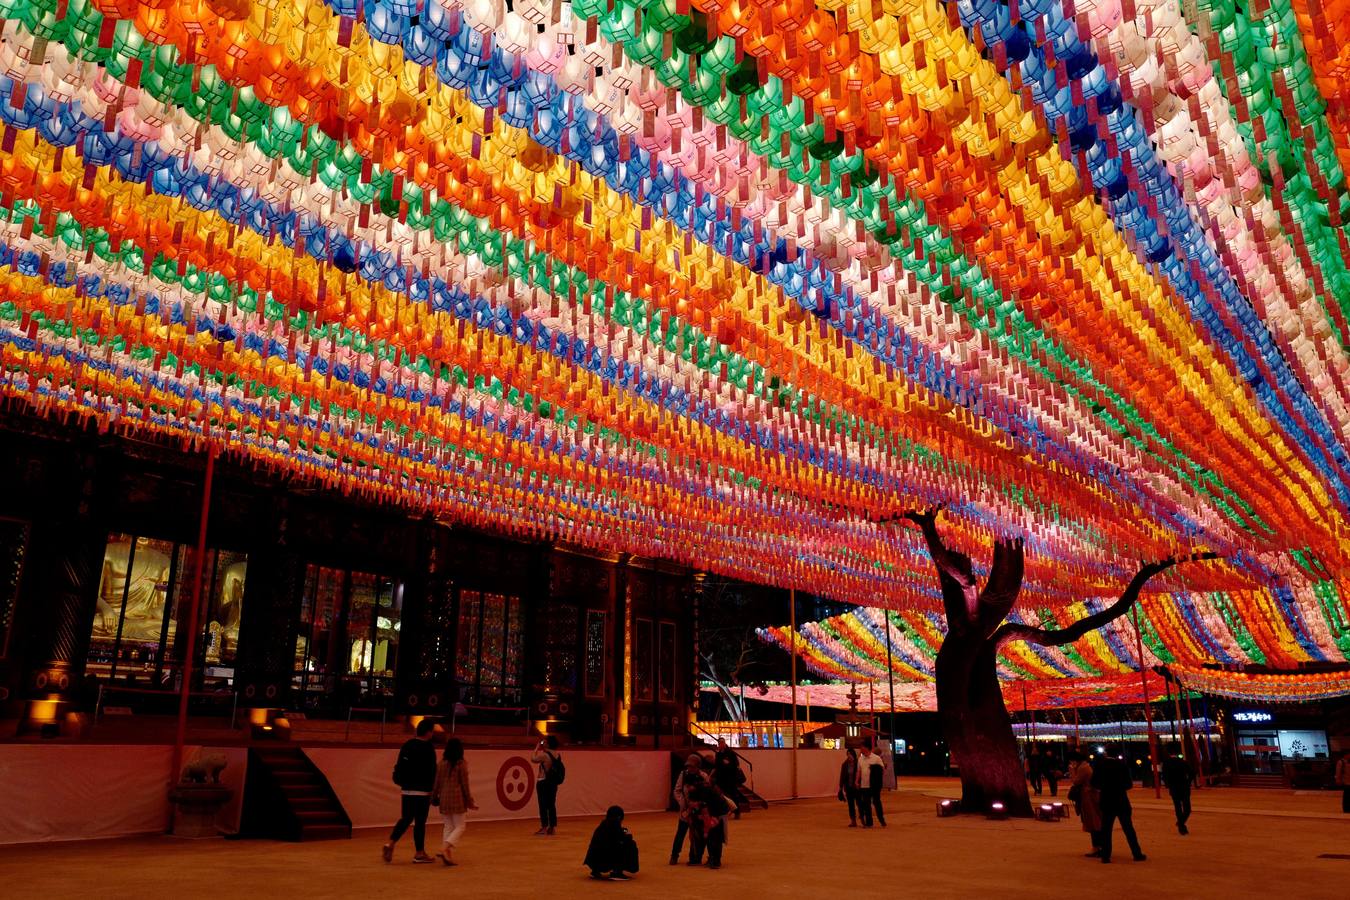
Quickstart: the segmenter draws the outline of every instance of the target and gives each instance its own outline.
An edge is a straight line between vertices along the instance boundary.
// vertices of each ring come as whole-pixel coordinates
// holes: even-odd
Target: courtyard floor
[[[1275,895],[1305,898],[1350,898],[1350,815],[1341,815],[1339,794],[1226,788],[1196,792],[1190,837],[1176,834],[1169,804],[1146,789],[1133,790],[1136,826],[1149,860],[1135,864],[1117,831],[1117,851],[1110,867],[1083,857],[1089,843],[1075,818],[1054,823],[934,817],[934,799],[956,793],[955,781],[907,778],[901,791],[886,794],[889,828],[849,829],[843,803],[818,799],[776,804],[734,822],[721,871],[667,865],[674,814],[635,814],[626,819],[640,846],[643,871],[630,883],[593,883],[581,863],[595,819],[564,819],[557,837],[536,838],[531,822],[470,822],[455,868],[410,865],[411,840],[404,838],[394,866],[379,861],[384,831],[360,830],[353,840],[294,844],[254,841],[186,841],[163,837],[0,848],[0,895],[8,897],[264,898],[353,897],[568,897],[581,896],[773,898],[834,896],[969,897],[984,894],[1006,897],[1044,896],[1251,898]],[[439,842],[439,821],[429,827],[428,846]]]

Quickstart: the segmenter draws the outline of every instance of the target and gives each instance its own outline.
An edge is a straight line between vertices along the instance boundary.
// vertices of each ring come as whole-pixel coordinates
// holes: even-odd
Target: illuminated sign
[[[1235,722],[1254,723],[1265,723],[1274,721],[1271,713],[1263,711],[1238,711],[1233,713],[1233,718]]]

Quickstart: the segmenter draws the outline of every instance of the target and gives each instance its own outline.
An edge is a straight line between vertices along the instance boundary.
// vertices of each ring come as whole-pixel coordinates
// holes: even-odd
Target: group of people
[[[456,865],[453,853],[465,831],[467,811],[478,809],[470,789],[469,775],[462,742],[453,736],[447,740],[439,762],[434,747],[435,722],[427,717],[417,724],[414,736],[401,747],[393,772],[393,780],[401,791],[401,813],[381,851],[385,863],[392,862],[396,844],[411,827],[415,851],[412,862],[430,865],[438,860],[447,867]],[[558,751],[557,739],[549,735],[535,749],[533,760],[539,767],[536,788],[541,826],[536,835],[554,835],[557,823],[556,800],[558,787],[565,777],[565,766]],[[433,804],[441,811],[443,822],[442,849],[434,858],[425,849],[426,822]]]
[[[740,819],[741,808],[745,801],[742,791],[746,779],[736,752],[720,739],[710,772],[703,754],[695,752],[688,755],[684,767],[676,777],[672,794],[678,813],[677,826],[669,860],[670,865],[678,865],[687,837],[689,849],[686,865],[699,867],[706,860],[707,869],[721,869],[724,848],[728,840],[729,819]],[[599,825],[593,835],[585,862],[594,878],[627,880],[627,873],[637,872],[638,856],[636,844],[628,830],[622,827],[623,809],[611,807],[604,822]]]
[[[1134,783],[1124,758],[1106,755],[1090,760],[1081,750],[1071,753],[1069,798],[1074,804],[1084,830],[1090,834],[1092,849],[1086,856],[1100,859],[1104,863],[1111,863],[1114,826],[1118,821],[1135,860],[1143,862],[1147,858],[1141,848],[1132,820],[1132,808],[1128,793]],[[1168,756],[1162,767],[1162,779],[1172,799],[1178,832],[1183,836],[1189,833],[1187,822],[1191,815],[1191,791],[1195,772],[1182,755],[1180,745],[1173,743],[1168,746]]]
[[[1034,751],[1029,754],[1027,760],[1027,771],[1028,779],[1036,796],[1042,795],[1044,786],[1048,784],[1050,796],[1058,796],[1058,783],[1061,776],[1059,761],[1049,749],[1045,749],[1038,752]]]
[[[712,774],[705,772],[703,756],[699,753],[692,753],[687,756],[685,768],[677,776],[673,791],[673,798],[678,811],[677,828],[669,860],[670,865],[677,865],[687,835],[690,843],[687,866],[702,866],[706,852],[708,868],[715,869],[721,868],[723,849],[727,841],[729,818],[739,813],[736,801],[728,797],[718,782],[716,761]]]
[[[385,863],[392,862],[395,846],[411,825],[415,849],[414,863],[434,863],[438,858],[444,866],[454,866],[453,851],[465,832],[467,811],[477,809],[470,790],[468,771],[462,743],[456,738],[449,738],[438,763],[433,742],[435,724],[429,719],[424,719],[416,726],[415,737],[405,742],[399,753],[393,772],[393,779],[401,791],[401,814],[381,852]],[[425,830],[431,804],[437,805],[443,816],[442,851],[433,858],[425,852]]]
[[[862,748],[861,753],[856,748],[847,748],[844,760],[841,765],[838,790],[838,800],[847,802],[850,821],[849,827],[857,827],[860,816],[864,828],[873,828],[873,810],[877,824],[886,828],[886,823],[881,799],[884,782],[884,760],[876,751],[874,744],[869,740]]]
[[[456,866],[453,855],[465,831],[467,812],[475,809],[462,742],[450,737],[438,761],[433,742],[435,723],[425,718],[400,750],[392,776],[401,793],[401,814],[381,852],[385,862],[392,862],[395,846],[411,827],[415,849],[413,863]],[[708,869],[721,868],[730,819],[739,818],[744,778],[736,753],[721,740],[710,772],[701,753],[690,753],[674,784],[673,796],[679,815],[669,862],[677,865],[687,836],[690,845],[687,866],[702,865],[706,856]],[[1119,756],[1103,755],[1091,760],[1077,749],[1070,754],[1070,799],[1092,841],[1089,856],[1111,863],[1114,827],[1118,822],[1136,862],[1146,860],[1133,825],[1129,794],[1133,781],[1127,763]],[[886,764],[870,741],[860,749],[849,748],[840,769],[838,797],[848,804],[850,827],[873,827],[873,820],[886,827],[881,797]],[[623,823],[624,809],[612,805],[592,836],[584,862],[596,879],[625,879],[639,869],[636,841]],[[558,789],[566,774],[556,738],[548,736],[535,749],[532,760],[539,767],[536,785],[540,821],[539,836],[556,834]],[[1174,742],[1162,766],[1162,780],[1173,802],[1178,833],[1188,835],[1194,772]],[[432,804],[442,812],[443,826],[441,851],[433,857],[425,851],[426,824]],[[1049,753],[1031,755],[1028,770],[1048,779],[1052,795],[1056,794],[1058,774]],[[1345,805],[1350,812],[1350,764],[1343,758],[1336,768],[1336,780],[1345,790]]]
[[[383,861],[392,863],[397,842],[411,829],[415,849],[413,863],[455,866],[454,853],[465,832],[467,811],[478,809],[471,792],[463,745],[456,737],[448,739],[439,761],[433,744],[435,725],[431,719],[423,719],[398,754],[392,777],[401,794],[400,816],[382,849]],[[708,869],[720,869],[729,818],[739,818],[745,779],[736,753],[721,740],[710,772],[705,772],[703,755],[692,753],[675,783],[674,798],[680,814],[670,862],[676,865],[687,835],[690,840],[689,865],[702,865],[706,853]],[[623,823],[624,809],[612,805],[593,833],[584,862],[594,879],[625,880],[639,868],[637,843]],[[556,835],[558,786],[564,781],[566,769],[555,737],[549,735],[536,746],[531,760],[539,767],[536,782],[540,821],[539,836]],[[441,811],[443,822],[442,849],[434,857],[425,851],[426,822],[433,804]]]

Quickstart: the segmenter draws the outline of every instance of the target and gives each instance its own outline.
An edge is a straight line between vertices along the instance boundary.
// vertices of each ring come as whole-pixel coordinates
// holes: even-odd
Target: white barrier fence
[[[163,832],[168,818],[168,745],[0,745],[0,844],[105,838]],[[671,751],[563,749],[567,777],[558,794],[559,816],[600,816],[613,803],[632,813],[665,810],[671,785]],[[356,828],[391,825],[399,813],[399,793],[391,778],[397,748],[310,747],[305,751],[329,780]],[[472,792],[480,809],[472,815],[477,820],[533,819],[537,814],[535,767],[529,760],[531,747],[515,750],[466,750]],[[741,754],[754,765],[756,791],[767,800],[791,798],[791,752],[783,750],[741,750]],[[804,749],[798,753],[798,797],[834,796],[842,752]],[[217,821],[224,832],[237,829],[248,752],[242,747],[209,747],[206,752],[223,754],[228,762],[221,781],[236,793]],[[199,748],[189,746],[184,759],[191,759]]]

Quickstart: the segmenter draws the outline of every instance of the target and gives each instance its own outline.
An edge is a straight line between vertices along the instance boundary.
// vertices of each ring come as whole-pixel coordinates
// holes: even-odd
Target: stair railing
[[[755,793],[754,778],[754,765],[751,761],[737,750],[729,746],[732,751],[748,770],[748,782],[750,791]],[[714,735],[709,732],[696,722],[690,722],[692,728],[706,737],[711,739],[715,745],[720,736]],[[746,726],[750,725],[747,721]]]
[[[350,706],[348,712],[346,724],[346,729],[344,735],[344,742],[349,742],[353,713],[380,713],[381,720],[380,727],[380,743],[383,744],[388,712],[386,707],[362,707]]]

